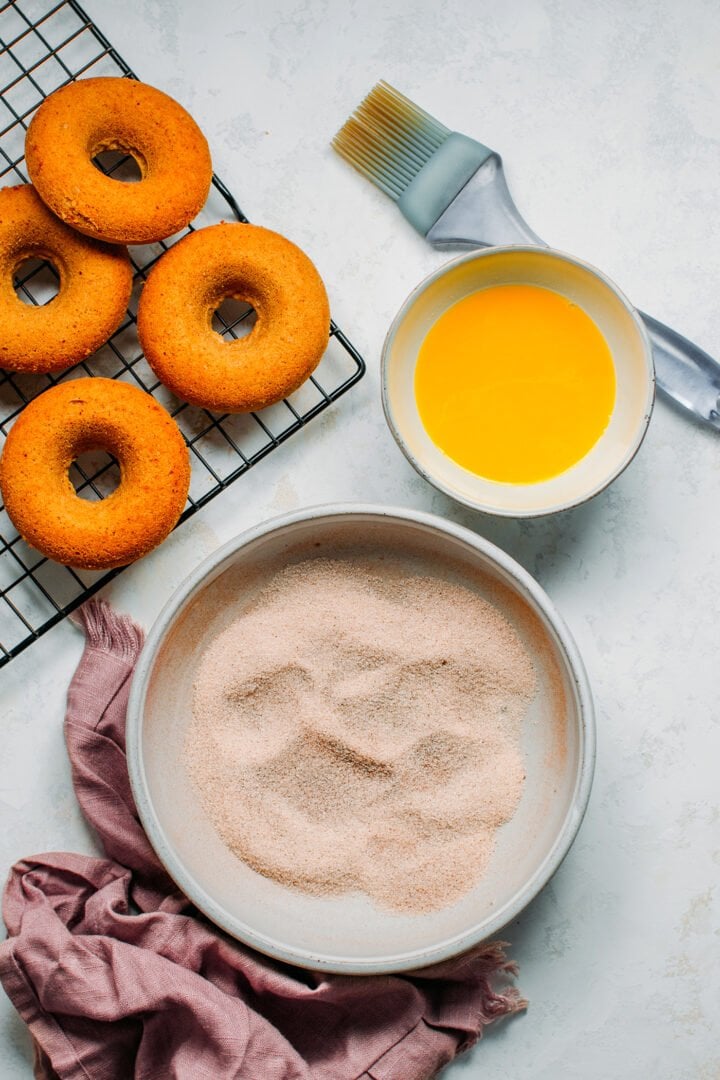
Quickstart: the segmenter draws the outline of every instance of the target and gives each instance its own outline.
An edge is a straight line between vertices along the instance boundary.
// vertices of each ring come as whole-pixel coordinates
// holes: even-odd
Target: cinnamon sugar
[[[374,561],[316,559],[298,563],[279,573],[236,621],[214,640],[203,656],[194,688],[193,715],[185,743],[186,766],[206,812],[229,848],[255,870],[285,885],[321,896],[361,890],[381,907],[411,914],[433,911],[454,903],[478,881],[493,851],[497,829],[514,815],[522,793],[524,766],[520,743],[522,721],[536,688],[535,667],[517,634],[496,608],[465,586],[437,578],[406,575],[394,560]]]

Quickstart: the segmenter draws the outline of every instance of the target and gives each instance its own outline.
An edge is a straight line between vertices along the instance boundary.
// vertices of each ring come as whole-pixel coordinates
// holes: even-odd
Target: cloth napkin
[[[501,943],[486,944],[460,957],[405,976],[346,977],[294,969],[243,947],[210,924],[177,889],[152,850],[136,814],[127,773],[124,733],[130,678],[143,641],[142,630],[103,602],[89,601],[76,619],[87,635],[84,653],[69,689],[65,733],[75,791],[84,814],[97,833],[106,858],[64,853],[43,854],[22,860],[12,868],[4,893],[3,915],[9,937],[0,944],[0,981],[33,1035],[36,1051],[35,1076],[48,1080],[332,1080],[424,1080],[477,1040],[484,1026],[526,1006],[509,980],[516,972]]]

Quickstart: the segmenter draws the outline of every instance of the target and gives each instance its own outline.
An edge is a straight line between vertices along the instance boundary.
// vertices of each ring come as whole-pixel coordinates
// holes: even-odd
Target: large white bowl
[[[654,403],[655,380],[651,346],[642,318],[616,286],[595,268],[571,256],[546,248],[516,246],[489,248],[463,255],[440,267],[410,294],[392,323],[383,348],[382,365],[383,406],[390,429],[409,461],[425,479],[456,500],[478,510],[502,516],[532,517],[568,509],[596,495],[623,471],[639,449],[647,428]],[[416,361],[421,346],[431,327],[450,306],[478,290],[503,284],[531,284],[551,289],[581,307],[595,322],[610,348],[616,375],[616,399],[607,429],[587,455],[564,473],[545,481],[532,484],[503,483],[485,479],[459,465],[432,441],[419,418],[414,389]]]
[[[575,836],[587,804],[594,764],[595,738],[591,696],[583,665],[571,636],[543,590],[513,559],[475,533],[427,514],[375,506],[351,505],[302,511],[274,520],[233,540],[204,562],[170,600],[150,633],[133,678],[127,721],[128,766],[137,808],[152,845],[177,885],[208,917],[238,939],[274,957],[312,969],[361,974],[411,969],[444,959],[494,935],[540,891],[563,859]],[[184,767],[183,742],[190,717],[192,687],[200,658],[210,641],[238,615],[257,591],[281,566],[316,555],[347,558],[357,554],[371,558],[390,555],[403,561],[409,574],[420,572],[461,581],[495,603],[520,634],[536,663],[540,686],[523,731],[527,778],[518,811],[500,831],[497,846],[485,875],[467,895],[452,906],[429,915],[409,916],[380,910],[361,894],[329,899],[312,897],[289,889],[254,872],[224,846],[202,808]]]

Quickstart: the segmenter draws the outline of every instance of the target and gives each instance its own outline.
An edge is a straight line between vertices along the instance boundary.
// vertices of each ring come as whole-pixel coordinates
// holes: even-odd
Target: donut
[[[194,120],[175,100],[157,89],[129,78],[98,77],[73,82],[48,95],[31,120],[26,137],[26,161],[30,178],[48,207],[70,226],[91,237],[116,244],[145,244],[165,238],[183,229],[201,209],[207,197],[213,175],[208,144]],[[137,183],[123,182],[106,175],[93,165],[93,157],[106,150],[119,150],[134,157],[142,177]]]
[[[125,249],[101,243],[80,235],[57,218],[48,210],[31,184],[0,189],[0,367],[12,371],[35,372],[60,371],[82,360],[102,345],[118,327],[125,314],[132,287],[132,267]],[[46,258],[55,268],[59,277],[59,292],[48,304],[40,306],[24,303],[14,291],[13,276],[22,264],[30,258]]]
[[[43,554],[61,563],[89,570],[107,569],[127,564],[152,550],[167,536],[179,518],[187,498],[190,474],[188,450],[178,427],[166,411],[145,391],[123,382],[96,377],[78,379],[56,385],[29,402],[8,434],[0,461],[0,488],[8,515],[23,539]],[[67,472],[79,455],[91,449],[101,449],[116,457],[120,470],[120,485],[102,501],[92,502],[77,496]]]
[[[307,256],[289,240],[263,227],[242,223],[221,223],[189,233],[162,256],[150,273],[139,299],[138,332],[146,358],[160,380],[180,399],[219,412],[241,413],[259,410],[278,401],[299,387],[315,368],[328,345],[330,317],[327,295],[319,274]],[[212,329],[212,316],[222,301],[229,296],[246,302],[254,308],[257,320],[249,335],[229,342]]]

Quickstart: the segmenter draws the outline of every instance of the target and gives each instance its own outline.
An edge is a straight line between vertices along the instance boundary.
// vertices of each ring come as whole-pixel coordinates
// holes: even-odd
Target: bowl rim
[[[656,397],[656,378],[652,347],[648,331],[639,312],[624,293],[608,276],[591,264],[559,249],[528,244],[511,244],[485,247],[461,254],[444,263],[429,274],[408,294],[391,323],[384,340],[381,353],[381,399],[386,422],[398,446],[417,473],[433,486],[459,503],[472,509],[499,517],[516,518],[535,518],[561,512],[581,505],[604,490],[625,471],[639,450],[647,432]],[[584,494],[547,508],[522,510],[502,508],[490,503],[465,496],[439,478],[421,462],[409,447],[393,414],[389,390],[390,355],[396,334],[416,300],[433,284],[459,265],[508,252],[539,254],[572,264],[594,276],[616,296],[631,317],[642,343],[647,376],[643,419],[633,440],[615,469],[606,478]]]
[[[587,808],[592,786],[596,754],[596,723],[592,693],[582,657],[569,629],[542,586],[514,558],[473,530],[423,511],[392,505],[352,503],[323,504],[276,516],[238,534],[202,561],[168,599],[150,630],[133,673],[127,710],[126,751],[130,784],[138,815],[153,849],[172,880],[202,913],[235,939],[272,958],[307,969],[342,974],[383,974],[420,969],[460,954],[490,938],[519,915],[551,879],[571,848]],[[296,524],[311,521],[360,516],[399,521],[421,526],[464,542],[502,569],[548,623],[565,658],[578,705],[579,762],[568,812],[558,833],[544,860],[504,906],[481,922],[428,947],[387,956],[368,956],[362,959],[313,952],[271,939],[229,915],[185,868],[167,838],[154,810],[142,758],[143,707],[157,652],[173,622],[196,591],[224,570],[234,556],[249,544]]]

